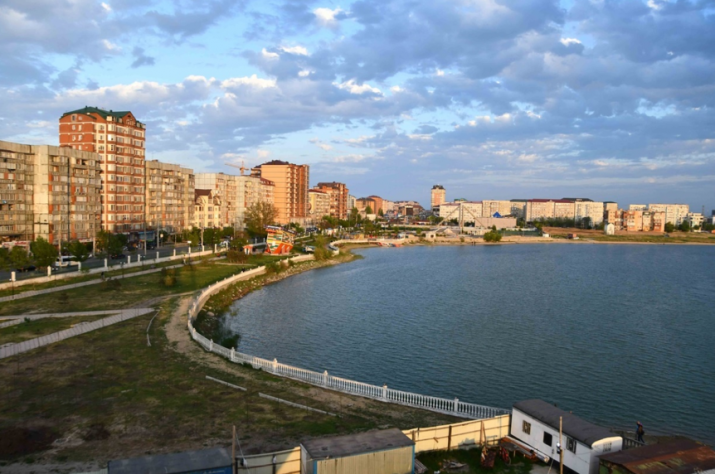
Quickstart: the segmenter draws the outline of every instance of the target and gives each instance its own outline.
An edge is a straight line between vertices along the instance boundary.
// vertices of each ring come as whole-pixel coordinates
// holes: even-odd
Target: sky
[[[356,197],[375,194],[391,200],[415,199],[428,206],[431,185],[442,184],[449,198],[488,199],[583,197],[629,203],[677,202],[690,204],[694,211],[715,209],[715,0],[665,1],[551,0],[173,0],[0,0],[0,139],[32,144],[58,144],[58,120],[63,112],[89,106],[131,111],[147,125],[147,158],[184,165],[200,172],[239,173],[224,163],[252,166],[274,159],[310,164],[311,182],[344,181]]]

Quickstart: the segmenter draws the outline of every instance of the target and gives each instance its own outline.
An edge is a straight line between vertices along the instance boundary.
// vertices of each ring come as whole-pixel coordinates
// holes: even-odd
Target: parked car
[[[122,253],[118,254],[111,255],[111,259],[114,260],[122,259],[126,259],[126,256]]]
[[[17,267],[16,272],[31,272],[36,270],[36,266],[32,265],[29,265],[24,267],[18,268]]]

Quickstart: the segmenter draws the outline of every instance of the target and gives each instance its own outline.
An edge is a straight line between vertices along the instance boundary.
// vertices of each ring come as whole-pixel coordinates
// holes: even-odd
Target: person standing
[[[644,439],[643,437],[645,433],[644,428],[641,422],[637,420],[637,427],[636,431],[637,437],[637,441],[642,442],[640,443],[645,443]]]

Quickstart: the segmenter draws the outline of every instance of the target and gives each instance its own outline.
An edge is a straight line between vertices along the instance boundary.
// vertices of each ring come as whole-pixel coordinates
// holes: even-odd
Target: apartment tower
[[[332,182],[324,182],[322,183],[318,183],[315,189],[325,192],[329,195],[330,202],[329,215],[336,218],[344,220],[347,219],[347,215],[349,210],[348,203],[349,190],[344,183]]]
[[[309,216],[309,199],[308,194],[309,184],[309,165],[297,165],[282,161],[274,160],[255,167],[251,170],[252,176],[261,177],[274,183],[274,203],[277,213],[277,223],[285,225],[292,222],[305,223]]]
[[[190,229],[194,220],[195,198],[194,194],[195,184],[195,176],[192,169],[184,168],[179,165],[159,162],[158,160],[145,161],[146,171],[146,230],[163,231],[169,234],[176,234],[185,229]]]
[[[112,232],[137,232],[143,230],[145,215],[145,144],[146,132],[145,125],[137,120],[131,112],[106,110],[95,107],[87,107],[64,113],[59,120],[59,141],[61,147],[67,147],[77,150],[98,153],[102,186],[101,200],[102,204],[101,223],[103,229]]]
[[[431,208],[433,211],[437,208],[443,203],[446,202],[446,192],[445,188],[441,185],[433,185],[431,192]]]

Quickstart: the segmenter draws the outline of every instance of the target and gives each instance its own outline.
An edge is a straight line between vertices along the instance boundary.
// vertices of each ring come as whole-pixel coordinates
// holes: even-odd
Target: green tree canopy
[[[35,241],[31,243],[31,248],[36,264],[41,267],[47,267],[53,264],[56,260],[59,253],[56,247],[42,237],[38,237]]]
[[[689,221],[685,220],[684,220],[679,227],[679,229],[683,232],[690,232],[691,228]]]
[[[12,268],[20,269],[27,266],[31,264],[31,259],[26,249],[19,246],[14,246],[9,253],[9,257]]]
[[[365,209],[365,213],[368,214],[373,214],[373,212],[372,208],[368,205]]]
[[[246,211],[245,220],[246,227],[249,233],[253,235],[267,235],[265,228],[267,226],[275,223],[277,216],[277,211],[273,204],[266,202],[258,202],[249,207]]]
[[[484,238],[485,242],[497,242],[501,241],[502,237],[502,235],[498,232],[495,229],[484,234]]]
[[[6,270],[4,271],[11,270],[12,264],[10,257],[10,251],[4,247],[0,247],[0,270]]]
[[[664,226],[664,231],[667,233],[671,233],[675,231],[675,227],[673,223],[669,222],[667,222]]]
[[[83,243],[77,240],[71,241],[68,246],[68,250],[71,255],[75,257],[78,262],[84,262],[89,258],[90,252],[87,246]]]

